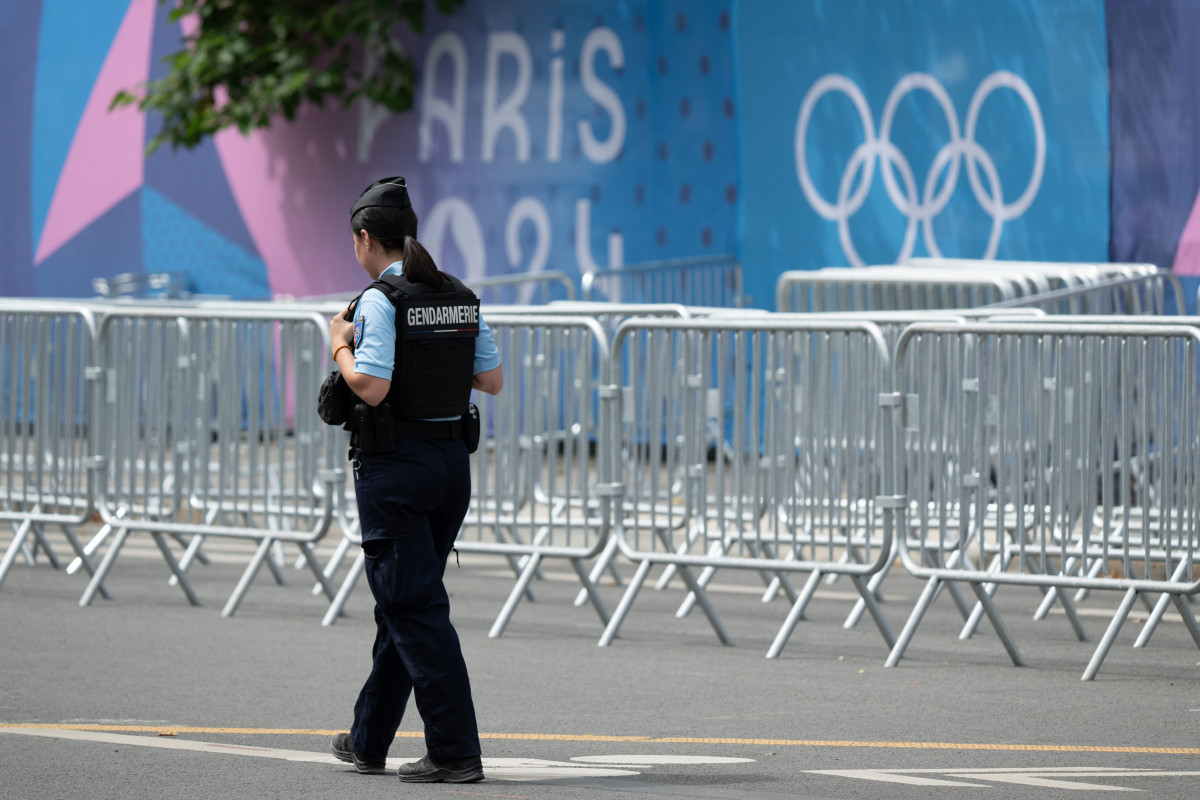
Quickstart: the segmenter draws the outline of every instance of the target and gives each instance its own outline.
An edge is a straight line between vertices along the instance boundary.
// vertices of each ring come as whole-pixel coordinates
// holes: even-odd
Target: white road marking
[[[754,759],[698,756],[642,755],[621,755],[617,756],[585,756],[563,761],[529,758],[483,758],[483,766],[488,779],[511,781],[529,781],[562,778],[594,778],[635,776],[655,764],[719,764],[752,762]],[[349,765],[326,753],[184,739],[171,736],[132,735],[101,731],[43,728],[0,727],[0,733],[97,743],[275,759],[287,761],[327,764],[349,769]],[[389,769],[417,759],[390,759],[386,761]]]
[[[588,764],[601,764],[614,768],[618,767],[636,770],[648,769],[655,765],[672,765],[729,764],[752,763],[755,759],[730,757],[657,754],[641,754],[637,755],[617,755],[583,756],[572,757],[570,761]]]
[[[1152,769],[1141,769],[1077,767],[1053,767],[1049,768],[1004,768],[861,770],[809,770],[810,773],[920,786],[991,788],[988,784],[969,782],[976,781],[1016,784],[1040,788],[1091,791],[1144,791],[1134,788],[1083,782],[1078,778],[1165,777],[1199,777],[1200,771],[1163,771]],[[944,776],[940,778],[925,777],[932,774]],[[956,777],[964,780],[947,780]]]

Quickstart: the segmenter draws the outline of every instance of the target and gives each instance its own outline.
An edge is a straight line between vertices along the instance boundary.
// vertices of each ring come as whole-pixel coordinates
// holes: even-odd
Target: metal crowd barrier
[[[619,303],[653,304],[662,303],[678,303],[686,306],[735,308],[750,305],[744,293],[743,269],[734,256],[720,255],[640,263],[617,268],[591,270],[581,275],[581,296],[584,301],[602,300]]]
[[[493,638],[501,636],[522,597],[535,598],[530,586],[545,559],[565,558],[578,575],[584,596],[590,600],[604,625],[610,617],[595,584],[603,570],[590,575],[586,563],[604,551],[608,538],[612,489],[607,451],[598,445],[607,438],[612,395],[601,390],[598,379],[605,373],[609,356],[607,336],[598,321],[582,314],[569,317],[485,312],[483,316],[492,329],[501,357],[506,380],[499,396],[477,394],[481,417],[481,442],[472,462],[472,504],[455,545],[459,551],[504,555],[515,572],[516,581],[489,634]],[[363,570],[362,554],[358,554],[323,622],[332,625]],[[355,523],[344,529],[346,540],[359,545],[361,539]],[[351,508],[355,502],[349,485],[346,505]]]
[[[907,517],[898,521],[899,553],[907,570],[927,583],[886,662],[890,667],[900,661],[926,610],[942,591],[966,583],[978,599],[973,613],[956,597],[965,616],[986,614],[1016,665],[1024,661],[991,598],[1000,585],[1039,587],[1046,602],[1059,601],[1080,640],[1087,637],[1067,589],[1120,591],[1124,595],[1082,678],[1093,679],[1137,597],[1162,594],[1154,606],[1155,622],[1172,602],[1199,647],[1200,631],[1186,599],[1200,590],[1196,559],[1200,490],[1200,403],[1196,395],[1200,333],[1190,325],[1072,324],[1046,322],[984,324],[922,323],[907,328],[896,347],[894,402],[903,412],[892,417],[896,446],[904,465],[897,494],[906,498]]]
[[[96,278],[91,282],[97,297],[106,299],[125,298],[149,298],[176,299],[186,295],[186,274],[181,272],[163,272],[159,273],[125,273],[109,278]]]
[[[1108,280],[1130,276],[1130,269],[1142,265],[1101,265],[1071,262],[1042,262],[972,259],[918,257],[902,261],[903,265],[917,268],[949,270],[960,273],[973,272],[1004,276],[1022,281],[1034,292],[1045,292],[1090,285]]]
[[[723,643],[730,640],[704,587],[716,569],[745,569],[761,572],[769,596],[782,587],[793,604],[767,656],[779,654],[824,575],[845,574],[854,584],[889,646],[894,638],[867,583],[891,554],[891,500],[879,496],[890,464],[878,435],[882,410],[876,401],[888,372],[889,358],[879,330],[869,323],[715,319],[683,321],[633,319],[620,325],[614,342],[610,385],[621,392],[620,421],[607,445],[616,460],[622,494],[613,529],[622,555],[639,565],[599,643],[610,645],[654,565],[674,567]],[[807,585],[797,593],[787,578],[796,571],[809,573]]]
[[[90,574],[96,570],[73,529],[88,522],[93,510],[88,468],[91,415],[89,384],[97,377],[93,364],[95,319],[89,310],[46,301],[0,300],[0,518],[13,524],[14,538],[0,560],[0,585],[20,555],[32,564],[39,548],[56,568],[59,564],[57,556],[44,534],[44,525],[57,525]]]
[[[826,268],[818,270],[796,270],[783,272],[776,281],[776,310],[785,313],[860,312],[929,309],[954,310],[994,304],[1023,296],[1028,291],[1021,282],[1009,277],[958,274],[938,269],[890,266],[861,268]]]
[[[1183,296],[1180,281],[1173,273],[1161,271],[1145,272],[1128,277],[1115,278],[1091,285],[1060,289],[1043,294],[1012,299],[994,304],[990,308],[1037,308],[1048,314],[1110,316],[1115,315],[1134,316],[1179,315],[1183,308]]]
[[[257,550],[221,614],[233,615],[272,547],[286,541],[299,547],[328,594],[333,596],[312,549],[330,527],[336,486],[344,479],[344,454],[337,436],[309,410],[317,388],[325,373],[329,349],[327,321],[318,314],[282,309],[149,307],[108,309],[98,325],[96,350],[99,375],[92,411],[95,434],[93,457],[95,504],[105,525],[85,549],[90,554],[108,538],[112,539],[79,604],[88,605],[132,532],[149,533],[189,602],[200,603],[186,573],[204,537],[229,537],[259,542]],[[184,556],[176,558],[166,537],[189,538]]]
[[[491,325],[494,320],[508,320],[507,326],[527,323],[531,318],[552,315],[559,325],[565,320],[590,320],[599,324],[606,333],[603,338],[607,342],[620,322],[631,316],[686,318],[690,312],[680,304],[628,304],[574,301],[552,301],[543,306],[484,305],[481,316]],[[324,625],[333,625],[342,612],[362,573],[362,554],[356,550],[361,543],[352,481],[347,481],[336,512],[343,537],[324,569],[325,576],[331,579],[352,549],[357,553],[323,620]],[[521,453],[529,449],[530,439],[523,437],[495,439],[491,425],[485,425],[481,452],[490,454],[489,462],[510,465],[529,462]],[[588,591],[606,571],[619,585],[622,581],[619,570],[613,561],[617,546],[610,539],[576,598],[576,606],[592,602],[605,620],[607,615],[594,593]],[[520,596],[537,599],[528,578],[522,579],[528,555],[505,554],[523,588],[506,606],[493,629],[493,637],[501,634]],[[494,487],[483,493],[477,479],[474,502],[477,507],[496,507],[499,502],[496,498],[506,494],[526,495],[526,488]],[[591,362],[592,374],[586,382],[594,391],[605,371],[600,358],[592,357]],[[502,406],[514,401],[510,382],[506,381],[506,387],[499,400]],[[345,306],[327,302],[319,307],[325,313],[335,313]],[[488,414],[495,400],[485,398],[483,413]],[[495,531],[504,536],[504,526],[498,526]],[[540,570],[532,573],[535,578],[541,578]],[[313,587],[314,595],[320,591],[320,585]],[[519,349],[511,354],[515,358],[520,357]],[[508,375],[507,359],[501,354]],[[594,455],[596,445],[593,441],[590,447]],[[522,487],[532,487],[532,482],[525,482]]]

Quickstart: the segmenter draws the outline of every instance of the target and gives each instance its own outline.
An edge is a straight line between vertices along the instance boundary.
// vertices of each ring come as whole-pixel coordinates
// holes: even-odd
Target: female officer
[[[378,287],[362,293],[351,323],[346,312],[329,323],[335,363],[361,403],[357,408],[393,436],[394,450],[367,443],[368,434],[359,429],[353,435],[355,485],[368,583],[374,598],[377,632],[373,648],[373,668],[356,702],[352,730],[334,737],[333,754],[362,772],[381,773],[411,692],[424,723],[427,755],[398,769],[401,781],[470,783],[482,779],[481,752],[467,671],[457,635],[449,617],[449,599],[443,583],[444,568],[469,504],[471,485],[468,449],[459,434],[462,422],[446,416],[438,404],[420,406],[420,397],[456,397],[456,408],[466,408],[470,388],[496,395],[504,385],[499,355],[489,327],[479,318],[472,368],[469,341],[465,359],[440,357],[441,369],[425,366],[418,382],[408,337],[397,338],[396,307]],[[417,224],[403,177],[375,181],[358,199],[350,213],[355,257],[374,281],[383,277],[416,293],[447,290],[475,299],[460,283],[441,272],[416,238]],[[411,419],[394,406],[413,408],[411,397],[426,413]],[[448,364],[460,365],[464,375],[447,375]]]

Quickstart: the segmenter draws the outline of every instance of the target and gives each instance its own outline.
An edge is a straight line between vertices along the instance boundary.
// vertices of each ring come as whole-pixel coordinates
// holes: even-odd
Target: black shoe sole
[[[352,754],[347,754],[342,751],[332,750],[332,754],[339,760],[344,762],[353,764],[357,772],[361,774],[384,774],[388,771],[385,765],[367,765],[357,761]]]
[[[407,775],[399,774],[399,781],[407,782],[434,783],[438,782],[455,783],[472,783],[482,781],[485,776],[481,769],[461,772],[445,769],[438,769],[432,772]]]

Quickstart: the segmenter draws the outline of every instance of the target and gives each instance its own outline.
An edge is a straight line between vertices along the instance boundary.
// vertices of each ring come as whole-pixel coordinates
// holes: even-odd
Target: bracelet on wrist
[[[332,358],[335,363],[337,362],[337,357],[339,353],[342,349],[352,349],[350,345],[346,344],[342,344],[334,349]]]

